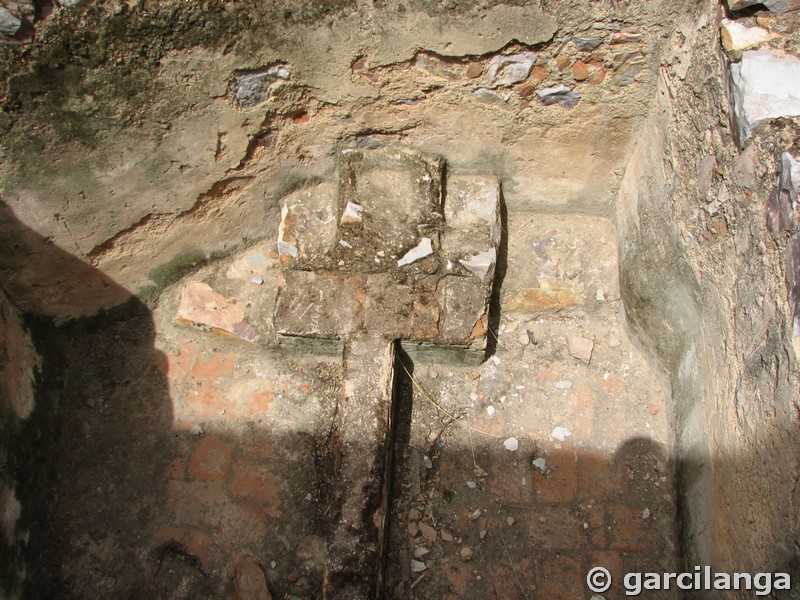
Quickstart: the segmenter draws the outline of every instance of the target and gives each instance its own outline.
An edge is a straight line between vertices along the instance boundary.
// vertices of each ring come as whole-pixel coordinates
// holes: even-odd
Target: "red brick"
[[[209,565],[214,544],[213,540],[209,534],[200,530],[189,528],[162,526],[155,531],[152,544],[156,547],[161,547],[166,544],[173,543],[177,544],[184,549],[186,553],[198,560],[202,566],[207,568]]]
[[[551,444],[545,448],[547,465],[544,473],[536,468],[534,476],[534,485],[536,492],[536,501],[542,503],[567,503],[575,499],[578,486],[577,476],[576,457],[574,448],[567,444],[562,444],[560,449]]]
[[[577,515],[570,505],[539,506],[525,517],[528,539],[534,547],[538,549],[560,551],[577,551],[586,547],[586,538],[583,526],[584,520]],[[523,522],[521,517],[520,522],[521,527]]]
[[[180,349],[174,353],[167,353],[164,357],[166,362],[159,364],[159,368],[166,377],[170,380],[188,376],[196,359],[198,346],[195,342],[189,342],[182,339]]]
[[[274,400],[274,396],[270,391],[262,390],[253,394],[250,400],[243,407],[242,416],[247,417],[261,415],[265,414]]]
[[[277,509],[279,502],[279,496],[280,480],[274,476],[268,464],[261,462],[244,461],[238,464],[230,486],[231,495],[238,498],[244,498],[258,502],[272,509]]]
[[[621,377],[613,375],[609,375],[608,378],[601,376],[600,381],[601,386],[608,392],[612,394],[618,393],[622,391],[624,387],[624,381]]]
[[[581,60],[577,60],[572,67],[572,71],[574,79],[578,81],[583,81],[589,77],[589,72],[588,67],[585,62]]]
[[[211,381],[201,381],[198,386],[188,394],[186,401],[192,417],[199,421],[220,419],[224,414],[224,412],[229,407],[229,403],[224,400],[216,386]]]
[[[585,574],[579,561],[567,556],[557,556],[544,564],[542,568],[542,574],[538,588],[538,598],[550,600],[583,600],[586,591],[585,584]]]
[[[540,82],[545,80],[549,76],[549,72],[547,68],[543,66],[534,66],[532,73],[532,79],[536,82]]]
[[[182,457],[175,458],[168,464],[166,472],[166,476],[171,479],[176,479],[181,480],[185,478],[185,465]]]
[[[618,504],[610,507],[609,523],[610,527],[610,548],[616,550],[624,550],[633,551],[649,549],[657,544],[657,540],[651,538],[647,529],[647,525],[642,517],[641,510],[624,505]]]
[[[449,584],[451,592],[458,598],[466,598],[472,586],[472,568],[469,564],[463,563],[449,564],[445,569],[445,576]]]
[[[577,467],[578,471],[579,499],[599,501],[607,499],[618,493],[622,488],[623,482],[615,465],[610,458],[602,454],[586,453],[581,453],[578,457]]]
[[[567,70],[570,66],[571,62],[571,58],[566,55],[561,55],[556,59],[556,63],[558,70],[562,72]]]
[[[222,356],[215,354],[209,358],[200,356],[192,369],[192,375],[199,379],[214,379],[214,380],[231,377],[234,373],[235,361],[235,355]]]
[[[607,569],[611,575],[611,581],[616,583],[617,587],[622,580],[625,574],[623,571],[623,561],[620,553],[615,551],[592,551],[587,556],[588,563],[585,567],[587,574],[593,567],[602,567]]]
[[[522,600],[536,598],[536,576],[533,559],[518,555],[519,550],[510,548],[509,551],[513,558],[513,570],[507,565],[508,559],[503,555],[503,565],[492,568],[488,575],[484,573],[484,577],[488,579],[488,590],[493,592],[482,597],[496,598],[506,600]],[[481,597],[474,594],[460,597]],[[521,591],[520,586],[524,586]]]
[[[588,527],[589,538],[592,546],[597,549],[603,549],[608,547],[608,541],[606,519],[606,507],[603,505],[595,505],[585,511],[583,517]]]
[[[472,79],[478,78],[483,72],[483,68],[481,64],[476,62],[471,62],[467,68],[466,73],[466,77]]]
[[[212,481],[225,481],[230,471],[234,447],[211,435],[207,435],[198,442],[189,464],[189,474],[191,478]]]
[[[517,92],[521,98],[528,98],[532,97],[535,91],[536,85],[533,83],[523,83],[517,87]]]

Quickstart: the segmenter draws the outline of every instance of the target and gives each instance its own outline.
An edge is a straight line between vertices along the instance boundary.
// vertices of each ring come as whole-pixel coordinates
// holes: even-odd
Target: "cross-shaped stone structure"
[[[340,154],[338,190],[333,186],[295,192],[284,199],[278,244],[284,271],[274,313],[275,329],[284,344],[336,342],[343,345],[344,385],[337,409],[335,444],[335,473],[338,522],[329,540],[324,590],[325,598],[356,600],[378,597],[381,592],[385,553],[392,447],[395,353],[397,341],[413,356],[443,348],[480,361],[486,348],[489,304],[501,235],[499,182],[494,177],[447,173],[443,158],[406,148],[384,148],[371,150],[346,149]]]

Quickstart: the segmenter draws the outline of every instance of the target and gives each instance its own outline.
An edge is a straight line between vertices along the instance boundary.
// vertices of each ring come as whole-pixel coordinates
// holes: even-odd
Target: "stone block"
[[[490,62],[486,74],[486,80],[489,87],[507,86],[524,81],[530,73],[538,55],[534,52],[523,52],[521,53],[506,55],[495,55]]]
[[[769,49],[744,51],[740,62],[731,64],[731,79],[734,103],[734,112],[741,145],[749,138],[754,128],[765,121],[776,118],[800,115],[800,58]]]
[[[441,309],[440,326],[440,341],[446,344],[476,344],[485,346],[485,326],[483,329],[484,335],[474,336],[475,329],[487,315],[490,289],[475,278],[469,277],[448,276],[439,281],[436,296]]]
[[[288,80],[290,76],[290,71],[287,65],[283,63],[276,63],[260,69],[235,72],[230,85],[240,108],[245,109],[252,108],[270,99],[278,82]]]
[[[281,219],[278,235],[278,252],[284,265],[290,264],[293,268],[306,269],[314,269],[325,268],[329,261],[328,256],[337,242],[338,213],[337,200],[337,189],[334,183],[323,183],[313,187],[295,191],[287,196],[282,202]]]
[[[244,305],[233,303],[223,296],[213,291],[209,285],[198,281],[189,281],[182,292],[176,318],[179,322],[195,324],[230,333],[253,343],[259,336],[257,330],[251,325],[244,321]]]
[[[339,220],[339,239],[343,242],[335,246],[333,253],[337,265],[346,269],[373,272],[385,270],[387,261],[393,264],[418,244],[422,238],[437,238],[442,225],[441,209],[443,161],[440,157],[421,153],[408,149],[384,148],[371,150],[345,150],[341,155],[339,202],[341,214],[349,206],[357,205],[359,219]]]
[[[471,253],[477,253],[499,245],[501,238],[500,205],[500,183],[498,179],[490,176],[459,174],[448,175],[446,199],[444,206],[445,229],[442,239],[442,248],[446,256],[454,261]]]
[[[761,44],[781,36],[772,33],[761,27],[748,27],[741,23],[727,19],[723,19],[720,26],[720,36],[723,47],[728,51],[741,51]]]
[[[314,272],[287,270],[284,275],[285,282],[279,291],[276,303],[274,322],[277,334],[285,336],[301,336],[314,338],[341,339],[360,329],[363,308],[365,279],[362,275],[348,275],[326,272]]]
[[[367,331],[385,339],[434,340],[438,338],[439,305],[432,291],[419,289],[410,284],[399,283],[389,274],[376,274],[368,276],[364,324]]]

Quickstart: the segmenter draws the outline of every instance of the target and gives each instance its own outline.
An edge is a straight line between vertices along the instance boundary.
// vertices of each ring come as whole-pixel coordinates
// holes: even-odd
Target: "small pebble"
[[[564,427],[559,426],[559,427],[554,428],[551,434],[551,437],[556,440],[563,442],[568,437],[572,435],[572,432],[568,429]]]
[[[441,532],[440,532],[442,540],[447,542],[451,542],[454,540],[453,536],[449,532],[445,530],[441,530]]]
[[[488,533],[487,530],[484,529],[479,532],[479,536],[481,540],[485,539]]]
[[[494,415],[495,412],[495,408],[491,405],[486,408],[487,413],[490,417]]]
[[[643,519],[645,520],[649,518],[651,513],[650,512],[648,508],[645,508],[642,512],[641,514]]]
[[[432,469],[433,465],[432,461],[428,456],[424,456],[422,460],[422,461],[424,465],[427,469]]]
[[[546,460],[544,457],[540,457],[533,460],[532,463],[533,466],[543,472],[545,471],[546,467]]]
[[[411,559],[411,573],[419,573],[426,570],[427,568],[424,562]]]
[[[505,448],[509,451],[515,451],[518,449],[519,445],[517,438],[513,437],[509,437],[511,438],[506,439],[503,444]]]
[[[467,481],[466,484],[468,488],[472,490],[476,489],[477,485],[474,481]]]
[[[519,343],[523,346],[527,346],[530,342],[529,337],[527,332],[522,332],[524,333],[519,334],[518,339]]]
[[[564,390],[569,389],[573,386],[571,381],[564,380],[560,380],[555,383],[554,386],[556,389],[560,389]]]
[[[515,521],[513,517],[509,516],[506,521],[507,521],[508,526],[512,526],[513,525]]]
[[[251,282],[257,285],[262,285],[264,281],[262,277],[256,275],[251,278]]]
[[[424,558],[430,552],[428,548],[421,546],[422,547],[418,547],[414,550],[414,554],[415,558],[420,559]]]
[[[476,509],[476,510],[469,514],[467,518],[471,521],[474,521],[480,518],[482,513],[480,509]]]
[[[463,546],[460,551],[460,555],[461,559],[465,561],[469,561],[474,555],[474,554],[473,550],[469,547],[467,546]]]

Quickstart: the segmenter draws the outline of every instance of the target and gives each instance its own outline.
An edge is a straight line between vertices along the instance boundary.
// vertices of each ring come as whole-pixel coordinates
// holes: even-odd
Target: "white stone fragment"
[[[588,365],[590,363],[594,347],[594,343],[593,340],[578,336],[570,336],[568,339],[568,344],[571,355]]]
[[[429,456],[424,456],[422,460],[424,466],[428,469],[432,469],[433,465],[432,461]]]
[[[263,285],[264,281],[262,277],[258,275],[255,275],[251,277],[251,283],[258,285]]]
[[[21,19],[6,8],[0,4],[0,33],[10,36],[13,36],[18,31],[22,24]]]
[[[422,238],[417,246],[408,251],[404,256],[397,261],[398,267],[402,267],[413,263],[434,253],[433,252],[432,242],[430,238]]]
[[[727,19],[723,19],[721,23],[720,30],[721,41],[724,48],[728,51],[744,50],[758,45],[781,36],[772,33],[761,27],[748,27],[738,22]]]
[[[538,55],[534,52],[523,52],[518,54],[506,55],[497,55],[493,57],[488,66],[486,77],[487,82],[490,87],[505,86],[514,84],[525,80],[530,73]]]
[[[288,223],[289,207],[285,204],[281,210],[281,221],[279,225],[277,247],[278,245],[278,252],[280,256],[286,256],[297,257],[298,249],[295,241],[291,236]]]
[[[765,121],[775,118],[800,115],[800,58],[769,49],[744,51],[741,62],[731,64],[731,75],[734,103],[734,108],[741,145],[749,138],[754,128]]]
[[[546,460],[544,457],[540,457],[533,460],[532,463],[533,466],[543,472],[545,471],[546,467]]]
[[[417,547],[414,551],[414,554],[415,558],[420,559],[424,558],[430,551],[429,549],[423,546],[419,546],[421,547]]]
[[[353,248],[352,244],[351,244],[345,240],[341,239],[343,240],[339,240],[339,244],[345,248],[347,249],[351,249]]]
[[[564,390],[569,389],[572,387],[572,382],[567,380],[559,380],[561,381],[557,381],[554,385],[555,388],[558,389]]]
[[[482,281],[493,271],[496,260],[496,248],[490,248],[489,250],[480,253],[466,259],[460,259],[459,262],[462,266]]]
[[[559,426],[554,428],[550,436],[555,440],[563,442],[567,439],[565,438],[572,436],[572,432],[568,429],[561,426]]]
[[[490,405],[486,409],[487,414],[491,417],[492,416],[495,414],[495,409],[494,407]]]
[[[519,448],[519,443],[516,437],[511,437],[506,439],[503,444],[505,448],[509,451],[514,452]]]
[[[466,484],[469,489],[473,490],[477,488],[477,484],[473,481],[467,481]]]
[[[643,520],[645,520],[649,518],[651,513],[650,514],[650,510],[647,508],[646,508],[642,511],[641,515]]]
[[[340,224],[357,223],[361,223],[362,221],[361,213],[363,210],[363,206],[349,201],[346,205],[344,210],[340,219]]]
[[[419,573],[425,571],[427,568],[424,562],[412,559],[411,562],[411,573]]]

